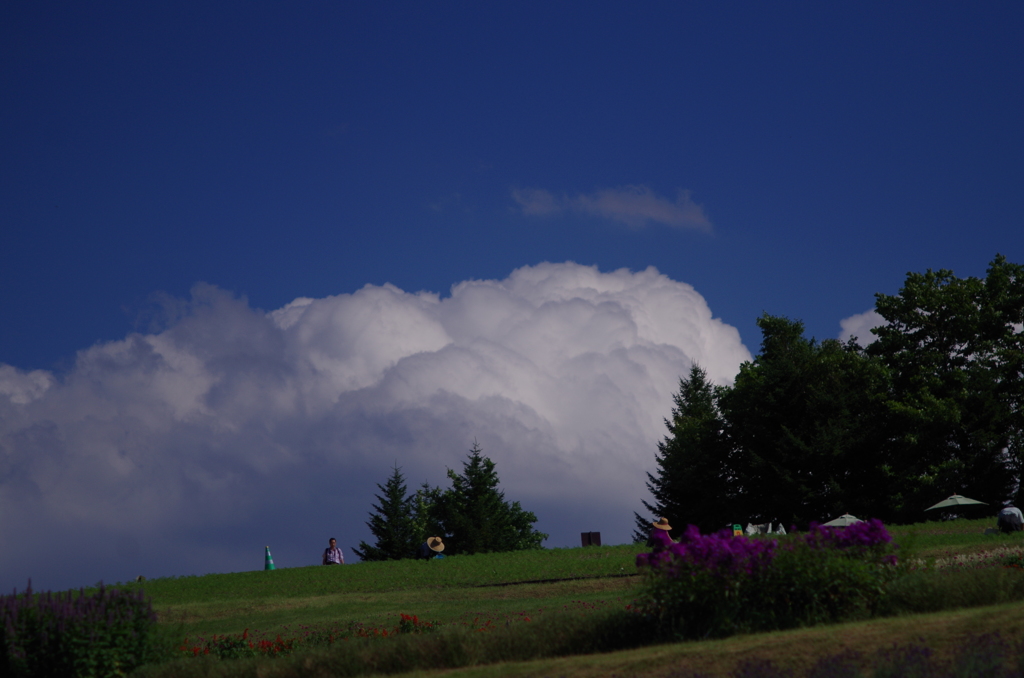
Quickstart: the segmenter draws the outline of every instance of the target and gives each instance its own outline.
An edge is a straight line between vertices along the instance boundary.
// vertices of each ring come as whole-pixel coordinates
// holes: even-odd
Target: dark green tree
[[[888,375],[882,363],[869,357],[853,342],[845,344],[835,340],[817,341],[803,337],[803,323],[766,314],[757,320],[763,334],[761,351],[754,361],[743,364],[732,387],[722,392],[719,403],[731,449],[729,491],[736,514],[754,522],[779,521],[787,526],[825,520],[847,511],[868,517],[889,518],[888,502],[902,470],[888,466],[886,399],[888,392]]]
[[[417,546],[432,536],[443,536],[444,530],[437,520],[435,506],[438,498],[443,491],[439,488],[433,488],[425,481],[411,498],[413,509],[413,520],[418,541]]]
[[[949,270],[909,275],[898,295],[876,295],[876,308],[887,324],[872,330],[878,339],[865,350],[853,342],[806,339],[800,322],[765,314],[757,322],[764,335],[759,355],[742,365],[733,386],[711,391],[695,371],[682,384],[667,437],[659,447],[658,473],[647,478],[655,502],[644,505],[652,513],[667,516],[675,526],[691,522],[704,526],[698,504],[715,506],[707,524],[727,510],[727,519],[805,524],[847,512],[897,523],[921,520],[925,507],[956,491],[996,505],[1007,501],[1024,502],[1024,268],[999,255],[990,264],[985,278],[958,278]],[[645,536],[649,522],[637,515],[638,537]]]
[[[653,502],[642,501],[651,519],[635,513],[636,529],[632,538],[637,542],[647,541],[652,519],[664,516],[677,531],[692,523],[706,532],[720,529],[736,517],[731,511],[734,489],[730,487],[730,447],[724,435],[724,423],[719,412],[717,402],[721,389],[710,383],[705,370],[694,363],[687,378],[681,379],[679,392],[675,395],[671,419],[664,420],[669,433],[658,445],[656,474],[648,473],[646,486],[653,498]]]
[[[499,481],[494,462],[484,455],[475,441],[460,474],[449,468],[447,474],[452,486],[446,490],[426,490],[424,494],[425,504],[429,506],[427,524],[437,530],[437,535],[444,535],[447,554],[466,554],[509,551],[539,548],[548,535],[535,530],[533,526],[537,519],[533,513],[522,509],[519,502],[506,502],[502,491],[498,489]]]
[[[907,469],[904,519],[919,518],[921,508],[955,491],[994,504],[1010,500],[1020,479],[1024,425],[1024,268],[998,255],[990,264],[985,278],[958,278],[949,270],[909,273],[899,295],[876,294],[876,310],[887,322],[873,331],[878,337],[867,350],[887,365],[894,379],[890,408],[896,422],[893,429],[901,465]],[[1024,500],[1018,490],[1017,501]]]
[[[383,494],[375,496],[379,503],[371,506],[375,512],[370,514],[370,520],[366,523],[376,540],[375,546],[362,541],[353,551],[362,561],[376,561],[393,560],[414,557],[417,548],[423,538],[419,531],[420,527],[417,522],[415,497],[408,496],[404,477],[396,463],[391,475],[384,485],[376,484]]]

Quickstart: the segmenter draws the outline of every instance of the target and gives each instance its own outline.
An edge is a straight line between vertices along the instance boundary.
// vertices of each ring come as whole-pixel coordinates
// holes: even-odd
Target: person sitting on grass
[[[1021,510],[1013,506],[1007,506],[1000,511],[997,518],[997,527],[1004,533],[1009,533],[1017,531],[1021,531],[1024,526],[1024,515]]]
[[[437,558],[444,558],[443,551],[445,547],[440,537],[429,537],[427,541],[420,545],[417,552],[417,558],[427,560]]]
[[[329,538],[329,547],[324,551],[322,559],[322,564],[327,565],[344,564],[344,560],[342,552],[336,545],[336,538]]]
[[[669,533],[672,528],[669,524],[668,519],[664,517],[660,517],[658,521],[652,523],[648,541],[648,546],[657,550],[665,548],[673,543]]]

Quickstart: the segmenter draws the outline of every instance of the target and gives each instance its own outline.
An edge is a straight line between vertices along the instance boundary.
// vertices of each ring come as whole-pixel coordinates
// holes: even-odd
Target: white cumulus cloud
[[[878,338],[870,331],[874,328],[886,324],[885,320],[874,308],[862,313],[851,316],[840,321],[841,330],[838,339],[844,342],[852,337],[856,337],[858,345],[865,347],[874,342]]]
[[[536,512],[551,546],[575,545],[580,531],[602,531],[605,543],[627,542],[644,488],[679,379],[695,360],[719,383],[729,383],[748,354],[735,328],[715,319],[700,293],[653,270],[600,272],[596,267],[547,263],[515,269],[507,279],[461,281],[445,297],[383,285],[320,299],[301,298],[267,314],[217,287],[197,285],[181,316],[160,333],[134,335],[79,351],[73,367],[64,375],[0,366],[0,586],[64,587],[150,576],[261,568],[263,545],[270,545],[278,566],[314,564],[329,535],[347,549],[370,536],[364,524],[377,489],[397,462],[413,490],[423,482],[445,486],[445,467],[459,469],[474,438],[495,462],[507,497]]]

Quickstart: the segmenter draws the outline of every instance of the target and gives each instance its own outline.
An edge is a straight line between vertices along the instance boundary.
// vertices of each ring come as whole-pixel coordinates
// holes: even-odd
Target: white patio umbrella
[[[985,505],[986,503],[975,500],[956,494],[954,494],[948,498],[924,510],[928,510],[965,505]]]
[[[844,527],[864,521],[848,513],[846,513],[839,517],[823,524],[823,526],[836,527]]]

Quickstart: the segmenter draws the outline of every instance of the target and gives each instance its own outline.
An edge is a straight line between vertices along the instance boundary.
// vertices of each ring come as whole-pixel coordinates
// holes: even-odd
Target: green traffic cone
[[[276,570],[268,545],[265,551],[265,570]]]

